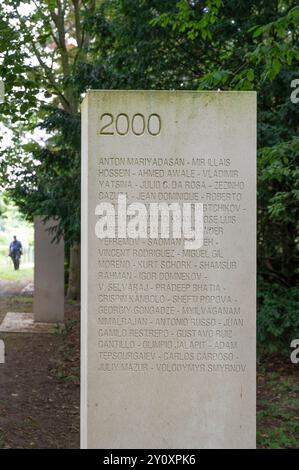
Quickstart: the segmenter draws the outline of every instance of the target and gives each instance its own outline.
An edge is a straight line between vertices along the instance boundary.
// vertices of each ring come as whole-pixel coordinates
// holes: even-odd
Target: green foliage
[[[260,150],[258,161],[258,263],[259,273],[268,280],[278,282],[284,286],[289,287],[298,285],[299,275],[299,255],[298,232],[299,206],[299,168],[298,164],[299,146],[299,139],[295,138],[288,142],[277,144],[271,147],[265,147]]]
[[[55,8],[62,3],[58,0],[40,0],[32,13],[24,15],[17,12],[16,6],[25,2],[7,0],[6,5],[0,5],[0,74],[5,80],[7,95],[6,104],[0,106],[2,120],[14,130],[14,143],[0,158],[0,181],[29,219],[35,213],[60,216],[62,221],[59,230],[70,243],[79,239],[80,213],[80,131],[79,108],[81,96],[88,88],[109,89],[189,89],[256,90],[258,94],[258,261],[259,283],[259,339],[264,342],[264,349],[278,350],[287,339],[291,328],[296,328],[298,269],[298,190],[298,169],[299,157],[298,136],[299,106],[290,101],[291,81],[298,77],[299,9],[296,0],[205,0],[85,0],[78,12],[78,2],[64,1],[64,9]],[[32,130],[39,125],[48,133],[45,143],[36,142],[24,143],[24,133]],[[280,300],[282,295],[287,298],[288,289],[290,293],[287,310]],[[77,41],[71,47],[67,42],[69,37]]]
[[[68,335],[72,330],[76,324],[76,320],[68,320],[64,323],[63,324],[59,324],[59,323],[55,325],[55,331],[54,329],[55,334],[59,335],[64,336]]]
[[[298,198],[299,170],[299,144],[298,135],[299,107],[290,102],[291,81],[298,76],[299,40],[299,8],[294,1],[281,2],[241,1],[211,2],[203,7],[202,1],[176,1],[176,9],[160,15],[152,21],[152,25],[160,25],[166,29],[171,28],[183,35],[182,42],[187,39],[191,51],[195,44],[202,52],[201,57],[189,56],[189,66],[183,78],[189,88],[191,82],[198,89],[258,90],[258,271],[259,275],[258,290],[258,338],[261,352],[288,351],[290,339],[299,334],[298,297],[299,264],[299,202]],[[190,72],[197,69],[198,75],[191,80]]]
[[[260,355],[267,353],[282,353],[288,358],[290,354],[290,343],[295,338],[299,338],[299,287],[286,287],[276,283],[266,283],[260,279],[258,294],[258,314],[257,318],[258,326],[258,351]]]
[[[271,22],[265,25],[255,26],[248,31],[253,31],[253,38],[261,38],[261,40],[253,52],[248,55],[249,60],[256,66],[262,62],[264,63],[264,69],[260,79],[265,80],[273,80],[279,73],[284,63],[290,65],[295,61],[299,61],[299,51],[298,42],[296,41],[299,22],[299,7],[295,6],[289,10],[286,14]]]
[[[80,143],[80,123],[79,116],[72,115],[62,110],[57,110],[51,107],[43,108],[46,117],[40,126],[53,135],[45,147],[33,142],[22,144],[15,143],[14,151],[7,160],[2,161],[0,168],[1,172],[6,175],[6,190],[17,202],[20,209],[26,216],[28,220],[32,221],[34,215],[43,215],[48,216],[55,215],[59,217],[61,221],[55,234],[57,238],[64,235],[67,245],[71,244],[73,240],[79,239],[80,227],[80,155],[78,151]]]
[[[282,375],[271,373],[261,377],[264,381],[262,387],[258,385],[257,434],[257,448],[280,449],[294,449],[299,447],[299,426],[298,417],[299,395],[299,388],[296,380],[296,376],[287,378]],[[258,396],[263,389],[263,397]]]
[[[152,20],[151,22],[152,26],[159,25],[163,27],[170,26],[174,31],[177,30],[187,35],[187,39],[194,41],[199,35],[203,40],[208,39],[213,41],[213,35],[210,27],[217,22],[217,17],[219,9],[222,4],[222,0],[207,0],[203,8],[199,2],[193,2],[191,3],[186,0],[180,0],[176,5],[176,9],[175,13],[162,13],[159,17]]]
[[[35,214],[60,217],[61,222],[58,228],[57,236],[64,235],[68,245],[80,239],[80,116],[79,111],[80,99],[78,88],[73,85],[72,77],[78,61],[87,60],[90,36],[84,29],[84,19],[95,7],[94,0],[86,0],[82,6],[79,2],[66,2],[43,0],[29,3],[24,0],[8,0],[5,5],[0,5],[0,38],[5,47],[0,47],[0,76],[4,79],[6,92],[5,102],[0,105],[1,119],[13,132],[14,137],[11,147],[2,150],[0,157],[0,184],[17,204],[30,221]],[[32,137],[38,127],[44,130],[44,140]]]

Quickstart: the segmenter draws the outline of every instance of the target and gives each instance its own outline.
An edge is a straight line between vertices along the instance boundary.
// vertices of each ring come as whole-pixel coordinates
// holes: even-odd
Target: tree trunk
[[[69,279],[67,293],[67,299],[72,300],[80,300],[80,243],[74,243],[70,249],[70,258],[69,275]]]

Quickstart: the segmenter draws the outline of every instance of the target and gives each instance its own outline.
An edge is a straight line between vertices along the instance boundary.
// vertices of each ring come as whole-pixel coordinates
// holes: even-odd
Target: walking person
[[[9,248],[9,255],[7,256],[10,256],[12,260],[14,265],[14,269],[17,270],[19,269],[20,262],[20,258],[22,254],[22,245],[20,241],[19,240],[18,241],[16,236],[13,236],[13,241],[10,243]]]

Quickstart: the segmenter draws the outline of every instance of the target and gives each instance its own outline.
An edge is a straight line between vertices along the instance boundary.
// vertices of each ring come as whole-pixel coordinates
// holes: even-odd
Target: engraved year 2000
[[[147,117],[140,113],[137,113],[132,116],[129,116],[125,113],[120,113],[116,116],[110,113],[103,113],[100,117],[100,127],[99,134],[108,136],[115,135],[125,136],[130,132],[137,136],[141,136],[147,133],[153,136],[159,135],[161,131],[161,117],[157,114],[153,113]]]

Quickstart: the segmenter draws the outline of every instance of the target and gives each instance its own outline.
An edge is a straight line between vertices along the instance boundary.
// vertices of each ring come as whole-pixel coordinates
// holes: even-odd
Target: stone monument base
[[[53,323],[49,323],[39,322],[34,321],[34,317],[33,313],[8,312],[0,325],[0,333],[45,333],[50,334],[54,333],[58,325],[62,325],[62,323],[57,324]]]

